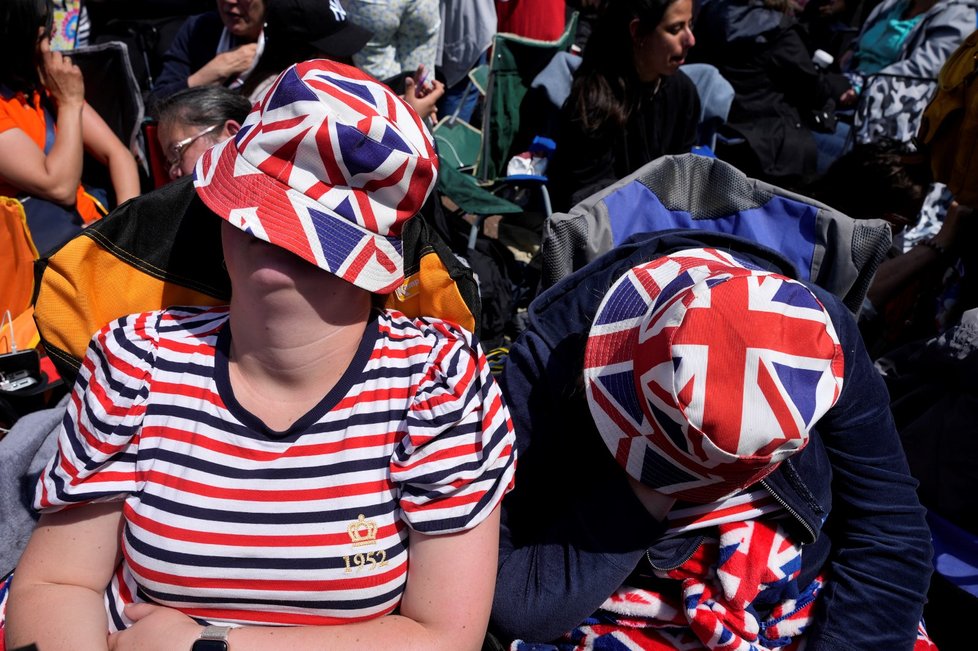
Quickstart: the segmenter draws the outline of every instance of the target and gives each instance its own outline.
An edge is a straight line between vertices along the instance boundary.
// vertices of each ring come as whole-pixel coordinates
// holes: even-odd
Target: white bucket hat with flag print
[[[214,213],[253,236],[288,250],[307,261],[366,290],[383,294],[393,292],[403,281],[403,260],[400,236],[403,223],[418,212],[436,183],[437,161],[432,138],[416,113],[386,86],[353,67],[322,59],[295,64],[283,72],[252,110],[236,136],[209,149],[194,168],[197,194]]]
[[[692,249],[671,254],[632,268],[606,293],[590,330],[585,352],[584,375],[589,408],[605,444],[628,474],[646,485],[678,499],[704,503],[728,497],[765,477],[782,461],[807,446],[810,428],[835,404],[841,392],[844,366],[843,352],[830,317],[813,293],[800,282],[758,268],[715,249]]]

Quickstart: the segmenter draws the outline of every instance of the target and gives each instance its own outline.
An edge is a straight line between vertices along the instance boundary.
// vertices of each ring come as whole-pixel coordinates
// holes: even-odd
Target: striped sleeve
[[[511,418],[481,350],[468,333],[454,325],[438,321],[431,325],[437,337],[407,416],[407,432],[395,448],[390,467],[392,480],[400,486],[400,504],[404,519],[413,529],[426,534],[442,534],[471,529],[485,519],[512,486],[515,464],[514,434]]]
[[[114,501],[123,499],[136,488],[136,449],[148,391],[148,374],[153,362],[156,338],[155,329],[159,313],[145,313],[120,318],[106,326],[93,337],[78,375],[59,434],[57,451],[40,476],[34,497],[34,508],[43,512],[56,511],[68,506],[95,501]]]

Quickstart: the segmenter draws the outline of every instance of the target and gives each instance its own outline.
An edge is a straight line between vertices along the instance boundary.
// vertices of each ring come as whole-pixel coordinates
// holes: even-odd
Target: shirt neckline
[[[335,385],[319,402],[284,431],[278,431],[268,426],[259,418],[241,405],[234,394],[230,381],[229,368],[229,357],[231,338],[230,317],[224,322],[218,333],[215,347],[214,376],[217,391],[229,413],[241,422],[246,428],[245,434],[254,438],[269,439],[286,442],[295,440],[331,410],[346,396],[362,375],[380,334],[378,314],[374,312],[365,327],[364,332],[355,354],[349,365]]]

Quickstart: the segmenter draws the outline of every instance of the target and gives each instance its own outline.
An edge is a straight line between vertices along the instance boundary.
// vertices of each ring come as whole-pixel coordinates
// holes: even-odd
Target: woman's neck
[[[283,430],[319,402],[340,380],[355,356],[364,333],[371,309],[370,293],[350,286],[333,291],[326,287],[310,301],[292,290],[279,290],[257,297],[232,298],[230,312],[231,346],[230,355],[230,372],[232,388],[240,403],[274,429]]]

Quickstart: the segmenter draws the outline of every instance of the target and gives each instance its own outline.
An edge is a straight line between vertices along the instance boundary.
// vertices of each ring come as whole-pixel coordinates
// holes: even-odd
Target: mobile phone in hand
[[[433,70],[427,68],[426,64],[420,64],[418,68],[415,91],[416,97],[423,97],[434,89],[433,81],[434,77]]]

